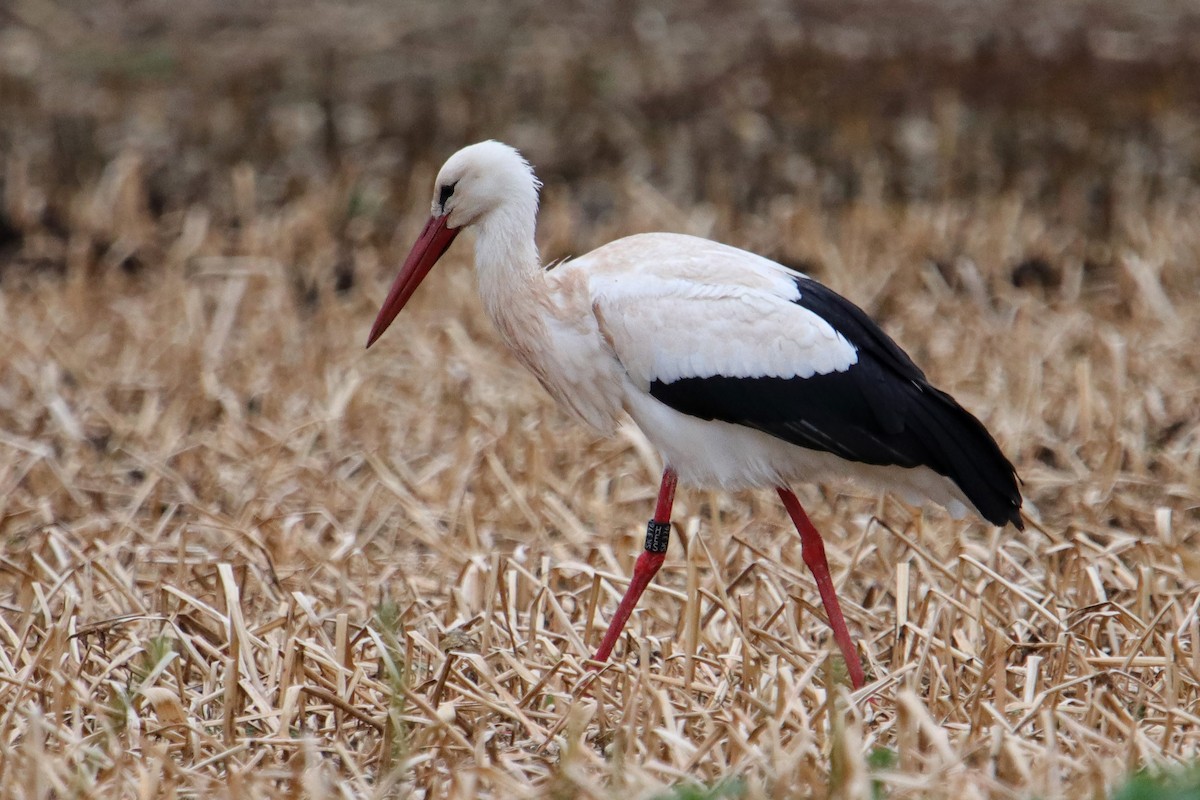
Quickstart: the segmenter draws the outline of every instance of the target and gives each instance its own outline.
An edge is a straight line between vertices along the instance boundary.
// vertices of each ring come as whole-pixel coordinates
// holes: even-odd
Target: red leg
[[[630,584],[609,624],[601,644],[594,657],[594,661],[607,661],[615,644],[640,597],[663,563],[669,539],[670,519],[677,479],[676,473],[668,467],[663,474],[655,514],[648,527],[645,549],[636,562]]]
[[[833,632],[847,665],[853,686],[856,690],[863,687],[865,678],[855,644],[850,635],[843,617],[829,570],[821,537],[792,491],[780,486],[777,491],[801,537],[803,559],[813,575],[817,585]]]

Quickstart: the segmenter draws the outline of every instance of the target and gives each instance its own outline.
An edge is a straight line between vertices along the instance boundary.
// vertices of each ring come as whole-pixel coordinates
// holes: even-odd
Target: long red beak
[[[446,251],[461,229],[447,227],[448,215],[431,217],[410,251],[379,312],[371,330],[366,344],[368,348],[380,337],[403,308],[418,286],[438,260]]]

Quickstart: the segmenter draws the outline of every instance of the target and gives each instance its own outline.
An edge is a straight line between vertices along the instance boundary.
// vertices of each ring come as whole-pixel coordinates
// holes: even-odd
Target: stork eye
[[[445,185],[440,188],[439,198],[438,202],[440,206],[444,208],[446,203],[452,195],[457,184],[457,181],[453,183]]]

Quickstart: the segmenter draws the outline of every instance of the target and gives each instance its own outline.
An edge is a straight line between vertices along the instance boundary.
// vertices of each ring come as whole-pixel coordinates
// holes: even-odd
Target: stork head
[[[367,347],[374,343],[399,313],[425,277],[461,231],[468,226],[488,224],[492,220],[510,215],[536,216],[538,182],[528,163],[513,147],[491,140],[464,147],[450,157],[439,171],[434,190],[430,218],[408,255],[379,312],[369,335]]]

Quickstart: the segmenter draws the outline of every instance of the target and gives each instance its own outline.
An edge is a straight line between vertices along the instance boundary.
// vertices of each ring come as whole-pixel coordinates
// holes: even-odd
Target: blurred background
[[[154,268],[189,208],[201,204],[218,232],[236,227],[252,173],[255,203],[283,208],[315,187],[334,188],[340,197],[329,241],[300,249],[284,261],[313,263],[308,283],[347,288],[359,270],[354,248],[388,241],[402,212],[425,204],[430,171],[457,147],[484,138],[504,139],[528,154],[552,195],[579,203],[584,235],[621,215],[622,184],[637,179],[727,234],[769,217],[777,197],[835,210],[853,202],[908,203],[1016,194],[1089,243],[1104,243],[1113,233],[1115,205],[1174,197],[1200,178],[1200,6],[1185,0],[978,3],[931,0],[894,2],[523,2],[460,4],[432,2],[259,3],[14,0],[0,10],[0,149],[5,159],[0,240],[3,272]],[[80,208],[79,192],[106,181],[113,193],[130,170],[138,190],[95,208]],[[1019,280],[1054,281],[1056,266],[1040,260],[1020,271]],[[769,256],[800,258],[786,241],[766,242]]]

